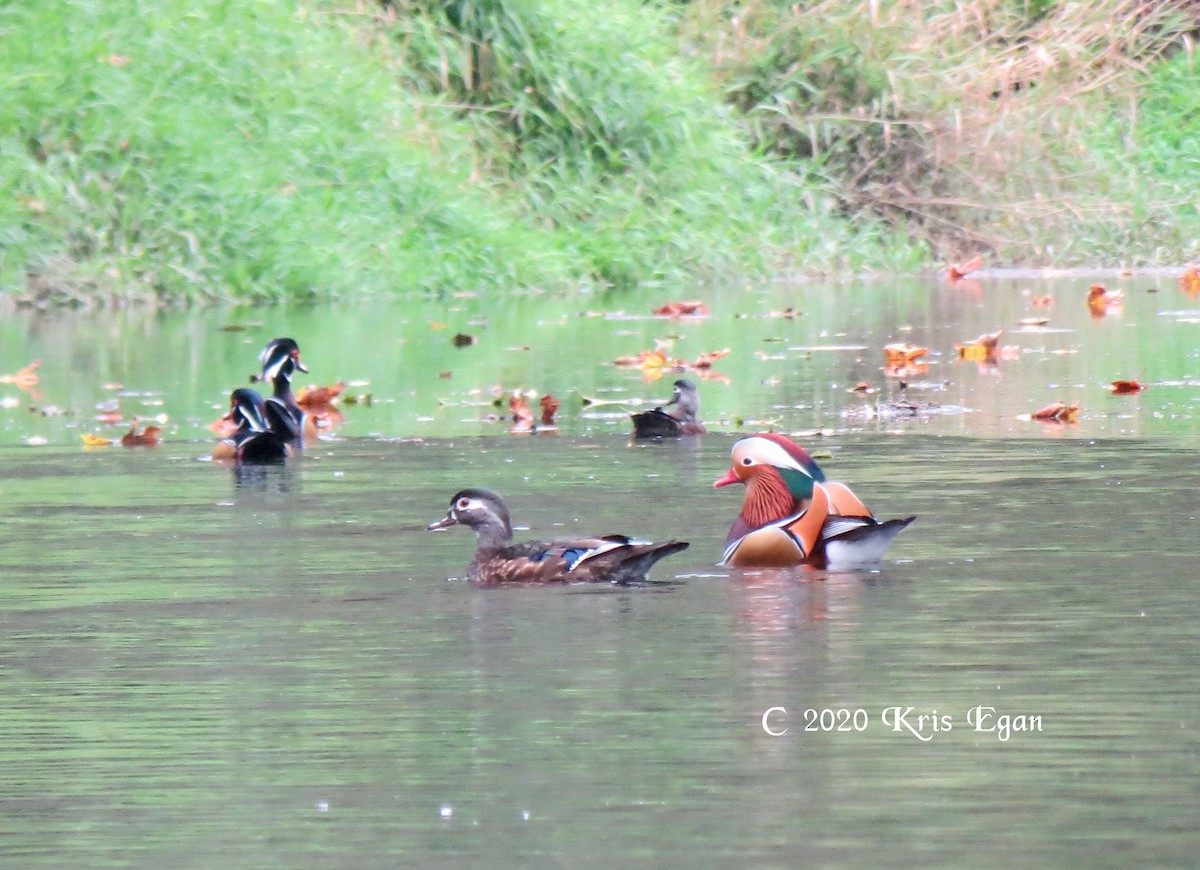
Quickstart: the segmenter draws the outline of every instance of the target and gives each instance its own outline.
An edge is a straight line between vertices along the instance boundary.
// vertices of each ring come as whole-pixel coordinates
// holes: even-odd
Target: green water
[[[445,330],[393,331],[381,310],[251,311],[234,319],[272,321],[254,333],[222,333],[215,313],[5,320],[3,350],[8,371],[43,357],[40,397],[69,413],[45,418],[20,406],[0,412],[0,865],[14,867],[1191,867],[1199,844],[1200,740],[1193,719],[1200,694],[1198,508],[1193,414],[1199,368],[1187,298],[1131,293],[1124,316],[1052,334],[1080,349],[1070,354],[1025,354],[983,374],[972,365],[939,360],[943,396],[977,409],[960,414],[864,425],[841,416],[844,382],[879,377],[875,353],[785,351],[788,361],[752,357],[722,368],[730,384],[702,383],[707,420],[730,419],[697,443],[630,445],[621,417],[588,417],[565,401],[558,436],[513,436],[466,403],[470,390],[499,382],[567,392],[667,395],[663,385],[599,364],[671,328],[698,350],[719,344],[760,349],[745,336],[808,324],[766,318],[723,318],[728,335],[715,324],[569,317],[567,347],[539,338],[532,300],[492,317],[488,330],[502,332],[493,359],[522,361],[514,374],[443,346]],[[805,441],[882,516],[919,515],[895,544],[882,571],[843,574],[738,573],[714,567],[741,495],[710,483],[727,469],[735,415],[785,417],[784,430],[827,429]],[[424,532],[461,485],[486,485],[505,493],[523,535],[627,531],[649,538],[685,537],[693,548],[660,562],[649,588],[469,589],[461,579],[472,549],[470,534]],[[314,381],[369,379],[377,402],[350,409],[340,437],[310,450],[287,468],[241,477],[204,459],[214,437],[204,429],[224,393],[253,371],[258,347],[272,333],[297,333]],[[994,327],[996,300],[962,301],[957,322],[921,320],[912,311],[946,311],[949,288],[915,289],[865,334],[793,335],[761,346],[874,344],[899,337],[943,346]],[[114,381],[168,416],[168,443],[154,450],[82,449],[78,431],[107,431],[89,418]],[[1032,399],[1052,398],[1076,383],[1085,412],[1077,425],[1054,428],[1015,419]],[[865,711],[862,730],[805,731],[805,709]],[[976,706],[1042,730],[977,732],[967,718]],[[1137,397],[1110,397],[1102,382],[1132,375],[1155,385]],[[907,721],[938,716],[937,732],[882,721],[890,707],[912,708]],[[534,351],[506,351],[524,329]],[[427,316],[421,305],[401,316],[412,324]],[[828,317],[856,320],[829,300]]]

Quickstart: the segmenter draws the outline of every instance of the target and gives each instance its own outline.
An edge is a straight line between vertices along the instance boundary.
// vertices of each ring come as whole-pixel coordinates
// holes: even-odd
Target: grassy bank
[[[1087,4],[1049,0],[820,0],[810,3],[750,2],[734,7],[721,0],[701,0],[688,6],[683,35],[704,53],[760,146],[784,159],[801,161],[823,176],[849,219],[884,220],[945,260],[986,251],[994,262],[1024,265],[1125,265],[1187,261],[1200,255],[1200,217],[1195,204],[1196,154],[1178,141],[1198,136],[1195,94],[1200,82],[1191,54],[1200,8],[1193,0],[1096,0]]]
[[[669,20],[634,3],[611,2],[593,10],[552,3],[483,4],[477,22],[451,22],[445,10],[334,4],[237,3],[224,0],[164,0],[152,3],[77,0],[66,4],[10,6],[0,12],[0,71],[6,97],[0,112],[0,241],[6,250],[0,278],[8,292],[37,300],[79,302],[109,297],[170,299],[344,297],[392,292],[582,287],[769,271],[784,257],[807,251],[830,267],[882,258],[883,246],[822,210],[811,184],[754,156],[699,69],[673,58]],[[484,39],[492,40],[495,75],[477,112],[462,107],[481,94],[438,81],[476,77],[462,68]],[[52,35],[62,45],[53,53],[42,50]]]
[[[0,9],[0,292],[37,304],[154,300],[349,298],[398,292],[553,290],[754,278],[786,271],[907,270],[967,251],[986,250],[1002,261],[1025,263],[1180,261],[1196,256],[1200,222],[1186,192],[1195,181],[1184,117],[1198,80],[1186,57],[1159,63],[1178,40],[1181,3],[1122,18],[1129,0],[1093,4],[948,2],[690,3],[542,0],[238,3],[227,0],[73,0],[60,4],[10,4]],[[1071,18],[1082,4],[1108,16]]]

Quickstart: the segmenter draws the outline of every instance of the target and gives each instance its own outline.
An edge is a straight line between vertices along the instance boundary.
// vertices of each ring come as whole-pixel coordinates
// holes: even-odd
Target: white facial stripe
[[[735,460],[741,455],[748,455],[760,463],[778,467],[795,469],[807,475],[809,474],[782,446],[768,439],[752,437],[739,442],[734,446]]]

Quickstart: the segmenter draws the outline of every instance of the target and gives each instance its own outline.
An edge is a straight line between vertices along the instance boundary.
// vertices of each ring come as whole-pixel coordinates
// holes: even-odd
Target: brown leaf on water
[[[673,301],[652,310],[655,316],[674,317],[711,317],[711,311],[700,301]]]
[[[452,342],[455,347],[461,348],[471,346],[478,342],[478,338],[474,335],[462,333],[458,333],[453,336]]]
[[[541,396],[539,401],[541,412],[541,418],[540,423],[544,426],[556,426],[555,415],[561,404],[551,395],[547,393]]]
[[[977,255],[961,263],[955,264],[950,264],[947,269],[947,273],[951,282],[960,280],[972,272],[977,270],[983,265],[984,259],[982,255]]]
[[[848,389],[847,392],[863,395],[870,395],[878,392],[878,389],[872,387],[866,382],[860,382],[853,387]]]
[[[726,348],[717,351],[701,353],[690,365],[691,368],[700,369],[710,368],[715,362],[731,353],[731,348]]]
[[[928,348],[903,342],[887,344],[883,349],[886,365],[901,365],[915,362],[929,353]]]
[[[297,403],[303,408],[309,410],[329,405],[344,392],[347,384],[343,381],[339,381],[331,386],[306,386],[296,396]]]
[[[1123,311],[1124,293],[1120,290],[1109,291],[1103,284],[1096,284],[1090,285],[1087,297],[1087,303],[1093,319],[1100,319],[1106,316],[1119,316]]]
[[[1057,401],[1040,409],[1029,416],[1030,419],[1046,422],[1071,423],[1077,423],[1080,409],[1080,402],[1068,404],[1061,401]]]
[[[517,432],[530,431],[533,425],[533,416],[528,405],[528,402],[524,395],[518,393],[510,397],[508,406],[512,414],[512,431]]]
[[[126,434],[121,437],[121,445],[127,447],[156,447],[162,442],[159,436],[163,430],[158,426],[146,426],[142,431],[138,432],[138,424],[135,423]]]
[[[984,334],[971,341],[955,344],[959,359],[976,362],[996,362],[998,358],[998,343],[1004,332],[1003,328],[991,333]]]
[[[29,391],[39,383],[39,377],[36,372],[37,368],[41,365],[41,360],[36,360],[12,375],[0,375],[0,383],[7,383],[15,385],[22,390]]]
[[[1200,267],[1194,266],[1189,266],[1179,278],[1179,283],[1182,290],[1192,298],[1200,297]]]
[[[1136,394],[1147,388],[1146,385],[1142,384],[1135,380],[1116,380],[1110,383],[1109,388],[1114,395],[1129,395]]]

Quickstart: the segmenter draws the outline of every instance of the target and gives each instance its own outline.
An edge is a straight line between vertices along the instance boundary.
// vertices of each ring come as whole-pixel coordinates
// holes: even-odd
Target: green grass
[[[912,269],[979,247],[1015,263],[1146,262],[1195,257],[1200,219],[1187,201],[1196,185],[1189,135],[1195,75],[1182,61],[1159,69],[1139,106],[1143,65],[1160,55],[1174,34],[1167,5],[1146,20],[1125,0],[1100,0],[1099,5],[1013,1],[980,17],[981,0],[883,0],[872,22],[869,4],[832,0],[811,4],[533,0],[396,0],[374,3],[195,0],[71,0],[58,4],[5,4],[0,17],[0,291],[30,304],[342,298],[409,292],[557,292],[659,284],[685,289],[699,280],[735,286],[779,273]],[[1010,61],[1025,63],[1022,86],[997,100],[993,87]]]

